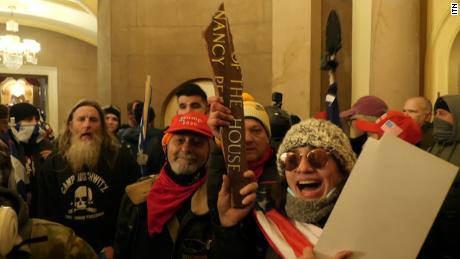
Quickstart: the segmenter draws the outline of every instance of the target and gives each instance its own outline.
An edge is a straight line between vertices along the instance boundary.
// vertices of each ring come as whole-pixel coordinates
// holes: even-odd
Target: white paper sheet
[[[355,254],[350,258],[393,259],[410,259],[416,257],[426,237],[458,170],[455,166],[389,134],[385,134],[381,140],[368,140],[344,188],[315,248],[317,258],[331,258],[337,252],[343,250],[351,250]]]

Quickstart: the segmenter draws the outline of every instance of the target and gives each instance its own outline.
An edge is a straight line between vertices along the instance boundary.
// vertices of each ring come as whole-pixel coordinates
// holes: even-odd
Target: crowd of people
[[[248,170],[242,173],[248,182],[240,191],[243,207],[233,207],[231,201],[231,186],[222,149],[221,128],[232,124],[234,116],[220,97],[209,96],[197,85],[189,83],[176,90],[177,112],[169,125],[161,130],[153,127],[155,112],[150,106],[144,115],[144,102],[135,100],[127,104],[127,125],[121,125],[121,109],[114,105],[100,106],[96,101],[80,100],[69,112],[64,127],[56,138],[40,118],[39,111],[30,103],[19,103],[9,107],[0,104],[0,253],[0,258],[277,258],[315,258],[313,249],[367,139],[392,134],[411,144],[455,165],[460,165],[460,95],[439,96],[433,106],[427,98],[420,96],[408,98],[403,107],[388,108],[384,100],[375,96],[364,96],[356,101],[350,109],[341,112],[342,128],[322,118],[305,118],[299,122],[279,107],[265,107],[248,94],[243,94],[245,156]],[[460,258],[460,179],[457,175],[417,258]],[[349,257],[354,251],[337,251],[336,259]],[[143,152],[139,152],[139,136],[143,139]],[[148,126],[144,137],[142,132],[144,118]]]

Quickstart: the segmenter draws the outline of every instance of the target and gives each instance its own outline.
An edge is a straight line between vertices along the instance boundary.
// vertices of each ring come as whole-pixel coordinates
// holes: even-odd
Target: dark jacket
[[[151,188],[157,178],[157,174],[145,178],[136,183],[129,186],[126,193],[123,198],[121,205],[117,223],[117,228],[114,246],[115,258],[125,259],[170,258],[190,258],[189,255],[201,255],[206,256],[208,252],[211,240],[211,233],[210,216],[206,201],[206,184],[202,185],[193,196],[184,202],[179,210],[175,215],[163,228],[162,232],[149,237],[147,222],[147,206],[146,199]]]
[[[460,228],[460,174],[457,175],[447,195],[420,253],[418,258],[442,258],[447,259],[460,258]],[[435,142],[433,147],[428,150],[431,153],[459,167],[460,167],[460,95],[441,96],[447,104],[454,119],[453,131],[449,140],[441,142]]]
[[[107,246],[112,246],[115,232],[115,224],[120,202],[126,186],[131,183],[135,182],[138,177],[137,171],[135,171],[135,162],[124,148],[119,148],[117,154],[112,154],[102,150],[96,171],[88,170],[74,173],[67,161],[60,153],[52,154],[46,161],[38,177],[39,189],[39,217],[60,223],[71,228],[91,245],[96,252]]]
[[[30,144],[17,142],[9,129],[9,137],[8,141],[10,152],[11,152],[15,178],[17,185],[17,190],[24,200],[28,203],[29,211],[29,215],[32,217],[36,217],[38,212],[37,202],[38,204],[38,191],[37,176],[46,158],[39,154],[43,151],[47,150],[51,151],[55,149],[53,145],[48,139],[44,139],[37,143]],[[22,172],[24,172],[25,181],[23,182],[20,180]]]
[[[78,259],[82,258],[89,259],[96,259],[97,255],[89,245],[82,239],[76,235],[71,229],[60,224],[40,219],[32,219],[27,216],[27,206],[23,200],[13,191],[0,187],[0,205],[11,206],[16,212],[18,216],[18,233],[24,242],[23,245],[17,245],[7,256],[7,258],[14,259],[22,259],[27,258],[36,259],[59,258]],[[7,234],[0,237],[0,243],[3,238],[8,238]]]
[[[424,123],[421,128],[422,132],[422,140],[419,147],[425,150],[433,146],[434,142],[433,137],[433,124],[428,122],[426,123]]]
[[[269,250],[269,245],[251,213],[237,225],[232,227],[223,227],[220,225],[217,207],[217,199],[222,183],[222,175],[225,171],[225,164],[221,150],[215,146],[211,150],[211,155],[208,164],[208,203],[210,210],[214,228],[213,226],[214,237],[211,248],[211,258],[278,258],[271,248]],[[276,160],[274,153],[264,166],[264,171],[258,182],[261,183],[269,181],[275,181],[277,177]],[[258,193],[258,200],[261,195]]]
[[[165,161],[165,156],[163,151],[161,142],[163,135],[163,131],[159,129],[153,128],[148,128],[147,132],[146,143],[146,153],[148,156],[147,164],[145,165],[147,174],[155,174],[159,173]],[[138,145],[140,132],[140,126],[133,128],[127,128],[119,131],[118,136],[121,142],[130,152],[133,158],[137,160],[138,149]],[[139,173],[141,171],[139,166]]]

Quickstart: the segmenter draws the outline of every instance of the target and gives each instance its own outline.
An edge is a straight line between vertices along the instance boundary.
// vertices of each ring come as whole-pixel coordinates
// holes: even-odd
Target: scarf
[[[285,210],[288,217],[298,221],[321,226],[325,221],[330,214],[340,194],[345,182],[340,184],[325,197],[320,199],[307,201],[300,199],[295,197],[288,191],[286,195],[286,199]]]
[[[273,152],[271,148],[268,148],[268,149],[264,154],[261,159],[253,163],[248,164],[249,169],[253,171],[255,174],[256,180],[258,180],[261,176],[263,173],[263,171],[265,164],[269,159],[272,155]]]
[[[191,197],[200,186],[205,183],[207,177],[206,175],[191,185],[185,186],[180,185],[175,182],[168,176],[164,166],[160,172],[158,179],[156,180],[147,197],[148,229],[149,235],[151,236],[162,231],[164,224],[170,220],[180,208],[183,203],[190,197]]]

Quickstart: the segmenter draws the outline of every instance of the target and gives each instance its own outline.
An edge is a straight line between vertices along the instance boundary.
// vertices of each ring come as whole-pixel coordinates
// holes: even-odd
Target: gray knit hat
[[[277,162],[278,172],[283,176],[284,170],[281,164],[280,156],[284,153],[295,148],[300,147],[311,146],[323,148],[329,150],[334,156],[340,164],[341,167],[348,175],[356,162],[356,157],[352,149],[348,138],[342,130],[330,122],[325,120],[308,119],[291,127],[291,128],[286,134],[278,149],[277,158]]]

